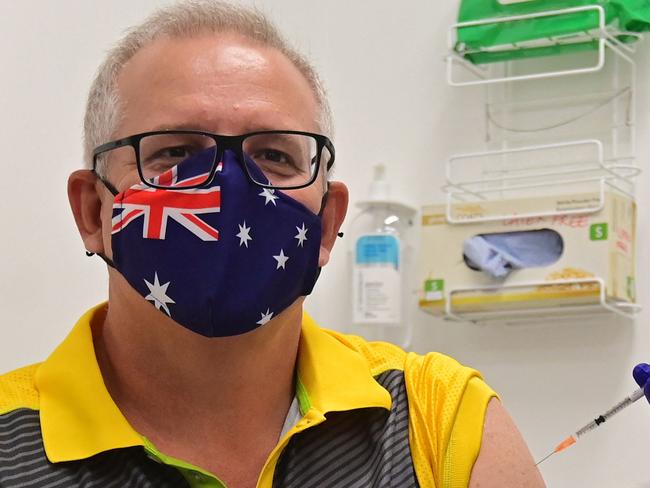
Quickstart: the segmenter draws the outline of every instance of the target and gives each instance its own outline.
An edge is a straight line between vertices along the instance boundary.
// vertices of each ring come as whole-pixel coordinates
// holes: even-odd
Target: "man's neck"
[[[302,299],[297,302],[263,327],[244,335],[224,338],[205,338],[185,329],[163,315],[129,288],[112,285],[108,312],[103,326],[94,331],[98,361],[108,389],[119,408],[134,428],[168,454],[196,462],[199,458],[191,455],[192,445],[216,453],[227,448],[232,452],[259,447],[259,456],[264,458],[275,444],[294,394],[294,376],[302,315]],[[207,469],[216,467],[203,465]]]

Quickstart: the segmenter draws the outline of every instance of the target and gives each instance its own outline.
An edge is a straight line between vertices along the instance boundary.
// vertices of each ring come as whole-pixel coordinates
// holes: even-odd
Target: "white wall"
[[[86,258],[68,209],[65,188],[68,173],[81,165],[80,135],[83,104],[92,75],[104,51],[123,29],[142,18],[157,5],[168,3],[151,0],[114,0],[110,2],[26,0],[19,2],[0,0],[0,138],[1,148],[0,209],[3,215],[0,244],[0,306],[3,316],[0,335],[0,372],[43,359],[66,334],[80,313],[105,297],[106,276],[100,260]],[[380,160],[388,164],[395,195],[419,204],[440,200],[443,161],[449,154],[466,149],[464,135],[482,130],[480,121],[473,117],[481,94],[448,88],[444,81],[442,60],[446,26],[453,20],[457,1],[330,0],[326,2],[290,0],[261,0],[254,3],[271,14],[289,36],[313,58],[329,87],[337,128],[338,177],[349,184],[353,203],[365,197],[371,166]],[[650,311],[643,312],[635,323],[587,321],[561,326],[551,323],[532,327],[478,326],[443,323],[416,312],[416,351],[443,351],[482,371],[516,419],[536,458],[541,456],[566,435],[636,387],[629,372],[638,361],[650,361]],[[650,443],[650,406],[641,402],[566,453],[543,464],[543,473],[550,487],[650,487],[650,475],[644,468]],[[324,326],[346,330],[346,243],[341,243],[307,307]],[[639,125],[641,165],[647,165],[650,151],[650,46],[639,56]],[[650,307],[648,239],[650,192],[639,192],[639,295],[641,303]],[[640,188],[650,188],[650,172],[641,177]]]

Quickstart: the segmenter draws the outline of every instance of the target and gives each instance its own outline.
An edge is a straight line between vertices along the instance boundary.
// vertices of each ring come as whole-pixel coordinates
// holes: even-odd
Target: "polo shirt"
[[[298,421],[285,431],[265,463],[256,485],[261,488],[350,487],[466,487],[480,448],[486,407],[495,394],[483,381],[478,372],[436,352],[422,355],[407,352],[387,343],[367,342],[361,338],[322,329],[305,313],[303,319],[296,373],[296,398],[299,410]],[[216,475],[161,452],[131,426],[112,399],[102,379],[93,344],[92,327],[103,322],[107,308],[104,303],[88,311],[47,360],[0,376],[0,484],[1,488],[34,487],[158,487],[225,488]]]

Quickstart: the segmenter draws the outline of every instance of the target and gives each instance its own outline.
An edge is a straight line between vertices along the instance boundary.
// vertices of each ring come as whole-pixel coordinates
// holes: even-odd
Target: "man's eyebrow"
[[[195,124],[187,123],[182,123],[180,124],[165,124],[156,126],[150,130],[151,132],[158,131],[183,130],[194,130],[206,132],[211,132],[200,126]]]
[[[276,126],[270,127],[272,126],[261,125],[263,126],[247,126],[245,127],[245,131],[246,133],[257,132],[269,131],[280,130],[293,130],[291,129],[285,129],[281,127]]]
[[[188,123],[182,123],[178,124],[164,124],[156,126],[150,130],[151,132],[158,131],[188,130],[192,130],[213,133],[221,134],[221,132],[215,132],[199,125]],[[243,130],[239,133],[243,134],[257,132],[280,130],[296,130],[294,129],[284,129],[281,127],[275,126],[271,126],[264,124],[266,125],[255,125],[245,126]],[[228,135],[227,133],[222,135]]]

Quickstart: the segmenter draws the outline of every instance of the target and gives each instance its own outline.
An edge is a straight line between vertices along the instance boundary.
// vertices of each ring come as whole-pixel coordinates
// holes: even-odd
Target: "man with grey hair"
[[[98,256],[108,264],[109,301],[88,311],[47,361],[0,376],[0,487],[13,487],[462,487],[536,487],[544,485],[521,436],[495,395],[476,372],[441,354],[414,355],[392,346],[320,329],[301,309],[329,255],[346,212],[348,197],[345,184],[327,179],[335,157],[328,104],[317,74],[305,59],[286,44],[274,27],[258,12],[218,2],[182,2],[156,12],[117,44],[100,68],[90,92],[85,119],[85,151],[88,168],[72,173],[67,190],[76,223],[88,254]]]

